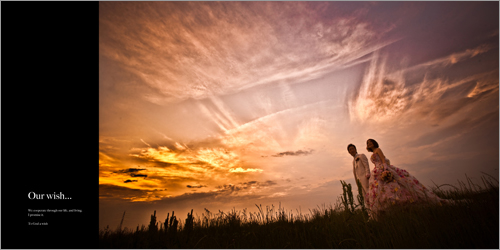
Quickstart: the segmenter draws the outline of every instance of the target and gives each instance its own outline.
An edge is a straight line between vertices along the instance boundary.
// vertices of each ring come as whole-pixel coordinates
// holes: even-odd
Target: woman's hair
[[[348,152],[349,150],[349,149],[351,146],[355,148],[357,150],[355,145],[351,144],[350,143],[347,147]]]
[[[373,139],[369,139],[366,141],[371,141],[374,146],[374,148],[379,148],[379,144]],[[373,150],[369,148],[366,149],[370,152],[373,152]]]

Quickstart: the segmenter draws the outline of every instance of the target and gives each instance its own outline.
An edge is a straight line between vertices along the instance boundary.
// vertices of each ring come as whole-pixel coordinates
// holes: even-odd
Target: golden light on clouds
[[[132,148],[129,156],[143,161],[143,166],[135,168],[122,168],[122,166],[127,164],[121,164],[100,152],[100,184],[105,185],[113,185],[134,190],[143,190],[140,196],[135,196],[127,198],[131,201],[153,201],[174,195],[180,195],[193,188],[204,188],[209,183],[224,183],[232,179],[231,174],[252,173],[261,173],[265,170],[241,166],[238,154],[222,147],[214,148],[207,148],[201,147],[194,150],[189,149],[186,145],[176,142],[172,149],[166,146],[139,148]],[[142,139],[140,141],[145,144],[151,146]]]
[[[233,168],[228,171],[234,173],[238,173],[255,172],[261,172],[264,170],[260,169],[255,169],[251,168],[245,169],[239,167],[237,168]]]
[[[214,149],[200,149],[197,154],[196,158],[213,166],[225,170],[227,170],[239,164],[238,156],[233,152],[231,152],[223,148],[216,148]]]
[[[154,148],[139,149],[137,148],[131,150],[136,152],[139,151],[138,153],[132,153],[131,156],[147,159],[153,161],[157,161],[167,163],[179,164],[182,163],[189,163],[190,161],[184,157],[180,156],[176,152],[172,152],[168,147],[159,147],[158,149]]]

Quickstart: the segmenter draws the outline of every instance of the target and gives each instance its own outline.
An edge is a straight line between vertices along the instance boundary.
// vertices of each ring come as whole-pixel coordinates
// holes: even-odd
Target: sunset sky
[[[366,140],[373,137],[394,166],[405,169],[429,187],[466,181],[466,175],[479,185],[482,172],[498,177],[499,155],[499,2],[99,2],[99,227],[116,228],[126,210],[124,225],[130,228],[149,223],[150,216],[155,209],[161,222],[173,211],[182,222],[190,210],[201,216],[205,208],[213,212],[246,209],[256,211],[255,205],[282,207],[289,211],[307,213],[318,206],[335,204],[342,191],[340,180],[353,184],[352,157],[347,151],[348,143],[356,144],[359,154],[372,155],[366,149]]]

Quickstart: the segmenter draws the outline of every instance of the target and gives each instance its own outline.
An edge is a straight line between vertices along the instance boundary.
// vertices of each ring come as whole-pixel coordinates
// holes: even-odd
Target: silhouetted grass
[[[281,207],[256,205],[259,211],[252,213],[245,210],[214,213],[206,209],[202,216],[194,218],[191,212],[184,221],[178,221],[173,212],[163,223],[156,222],[156,212],[152,215],[149,227],[143,226],[134,230],[99,230],[99,248],[202,248],[206,249],[221,248],[431,248],[499,248],[499,204],[498,181],[490,176],[482,178],[482,186],[474,184],[467,177],[468,183],[462,182],[451,190],[444,190],[444,184],[433,189],[439,197],[457,200],[453,205],[434,206],[426,205],[397,206],[388,211],[377,221],[368,221],[368,216],[361,206],[353,204],[353,195],[345,182],[344,193],[333,207],[319,206],[305,214],[288,211]]]

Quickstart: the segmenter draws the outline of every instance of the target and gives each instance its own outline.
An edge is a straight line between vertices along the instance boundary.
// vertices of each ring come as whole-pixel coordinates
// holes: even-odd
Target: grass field
[[[377,221],[368,220],[367,214],[355,199],[350,189],[350,185],[343,182],[344,193],[333,207],[320,206],[306,214],[287,212],[282,207],[256,205],[259,211],[247,214],[246,210],[213,213],[207,210],[199,217],[193,217],[192,212],[183,219],[178,219],[174,212],[162,221],[157,221],[156,212],[152,213],[150,224],[134,230],[123,230],[119,227],[115,230],[106,229],[99,231],[99,248],[200,248],[207,249],[219,248],[382,248],[499,248],[499,194],[498,181],[490,176],[482,177],[481,185],[473,183],[467,177],[467,183],[459,182],[459,186],[443,185],[434,187],[434,192],[442,198],[457,200],[456,204],[439,206],[414,205],[393,208]]]

